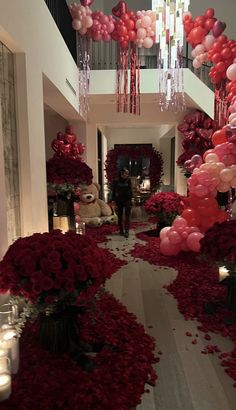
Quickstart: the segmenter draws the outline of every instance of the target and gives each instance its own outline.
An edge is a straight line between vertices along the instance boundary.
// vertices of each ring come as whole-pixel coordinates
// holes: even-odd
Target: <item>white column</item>
[[[7,199],[6,194],[5,179],[4,158],[4,146],[3,142],[2,121],[2,110],[0,110],[0,190],[1,194],[0,207],[0,224],[1,228],[0,241],[0,261],[8,248],[8,241],[7,220],[7,205],[6,201]]]
[[[19,152],[20,195],[21,203],[21,216],[22,236],[29,235],[35,232],[44,232],[48,230],[47,192],[46,181],[45,131],[44,130],[43,94],[42,73],[33,61],[27,61],[24,54],[16,54],[16,95],[17,125]]]

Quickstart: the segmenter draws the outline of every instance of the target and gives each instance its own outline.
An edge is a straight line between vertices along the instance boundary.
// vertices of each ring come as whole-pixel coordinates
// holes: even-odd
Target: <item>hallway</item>
[[[233,386],[233,380],[228,377],[220,363],[217,353],[211,354],[202,354],[201,352],[210,342],[204,339],[204,334],[197,329],[199,323],[192,321],[185,321],[182,315],[178,311],[176,301],[163,287],[173,281],[176,276],[174,269],[151,265],[147,262],[133,258],[129,253],[136,243],[144,243],[135,237],[135,232],[147,230],[147,225],[132,230],[128,240],[115,233],[108,237],[109,241],[102,245],[110,249],[120,258],[125,258],[129,264],[122,267],[107,283],[107,289],[126,305],[129,311],[134,313],[139,321],[143,323],[147,332],[156,339],[156,351],[161,360],[157,365],[158,380],[155,388],[146,387],[151,391],[143,396],[142,404],[136,410],[235,410],[236,392]],[[211,333],[211,345],[217,345],[223,352],[232,350],[233,344],[225,338]],[[186,333],[192,334],[189,338]]]

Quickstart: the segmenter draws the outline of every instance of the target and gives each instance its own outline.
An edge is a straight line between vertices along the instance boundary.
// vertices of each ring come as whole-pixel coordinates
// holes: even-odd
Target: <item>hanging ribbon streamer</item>
[[[90,72],[90,39],[85,36],[81,36],[78,32],[77,34],[77,46],[78,64],[79,74],[78,72],[79,82],[79,103],[80,105],[79,110],[81,114],[86,116],[89,110],[89,100],[88,98],[89,94]]]
[[[215,90],[215,111],[214,118],[217,122],[217,123],[220,129],[221,128],[226,125],[229,113],[228,110],[229,104],[227,100],[227,94],[225,81],[221,81],[220,85],[216,85]]]
[[[118,43],[117,48],[117,83],[116,92],[117,112],[136,114],[140,115],[140,61],[139,52],[137,59],[136,50],[136,45],[133,43],[131,43],[130,48],[121,48]],[[130,67],[130,86],[129,83],[129,77],[128,73]]]
[[[184,37],[183,18],[184,13],[188,11],[190,0],[152,0],[152,9],[156,14],[156,41],[159,45],[159,50],[157,58],[158,62],[158,72],[160,99],[159,104],[162,111],[168,110],[175,111],[179,111],[184,110],[185,106],[183,76],[183,61],[182,57],[183,51],[183,41]]]
[[[140,57],[139,48],[138,50],[138,54],[137,56],[136,49],[136,45],[133,43],[131,43],[130,52],[130,113],[140,115]]]

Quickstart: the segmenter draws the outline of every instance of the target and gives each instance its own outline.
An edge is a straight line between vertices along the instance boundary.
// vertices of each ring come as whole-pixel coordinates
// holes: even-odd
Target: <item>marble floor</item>
[[[172,269],[151,265],[147,262],[139,260],[135,261],[128,253],[135,243],[140,242],[135,236],[134,231],[131,230],[129,240],[117,234],[113,234],[107,244],[103,245],[110,249],[119,257],[127,260],[128,264],[121,268],[107,283],[107,289],[126,305],[129,311],[135,313],[139,321],[143,323],[147,332],[155,338],[157,343],[157,352],[162,360],[156,365],[159,378],[156,387],[150,389],[150,393],[144,395],[141,403],[136,410],[231,410],[236,409],[236,390],[233,386],[233,380],[228,377],[220,363],[217,354],[202,355],[201,350],[210,342],[205,340],[197,328],[198,323],[193,321],[186,321],[178,311],[175,299],[163,289],[163,285],[168,284],[175,278],[176,272]],[[231,351],[232,343],[228,340],[217,335],[211,334],[211,344],[217,345],[224,351]],[[186,332],[198,335],[197,339],[198,343],[194,345],[191,343],[192,338],[186,336]]]

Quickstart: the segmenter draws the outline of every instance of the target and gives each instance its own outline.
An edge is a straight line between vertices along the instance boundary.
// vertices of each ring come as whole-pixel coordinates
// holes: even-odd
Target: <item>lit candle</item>
[[[9,357],[10,355],[10,349],[0,349],[0,358],[5,356]]]
[[[11,377],[10,375],[6,373],[2,373],[1,375],[0,373],[0,402],[1,402],[9,398],[11,393]]]
[[[15,374],[18,372],[19,366],[19,339],[17,335],[17,332],[13,329],[8,329],[10,330],[5,330],[1,332],[0,333],[0,349],[9,349],[9,356],[11,363],[11,373]]]
[[[0,357],[0,374],[5,373],[11,374],[10,373],[10,360],[7,356],[4,356]]]
[[[225,266],[221,266],[220,268],[219,266],[219,281],[220,281],[224,280],[228,275],[229,277],[229,272],[227,268]]]

